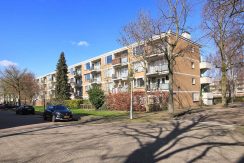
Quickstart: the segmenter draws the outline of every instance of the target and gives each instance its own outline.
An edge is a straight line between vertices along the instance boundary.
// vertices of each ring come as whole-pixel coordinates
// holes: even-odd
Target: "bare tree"
[[[26,69],[22,70],[21,70],[14,66],[8,66],[4,71],[0,71],[1,75],[0,80],[1,78],[1,82],[5,83],[9,87],[18,95],[18,103],[20,106],[21,102],[21,92],[24,88],[23,83],[24,74],[25,75],[27,71]]]
[[[221,63],[219,67],[221,68],[221,77],[222,99],[222,104],[223,106],[227,106],[227,99],[226,95],[227,91],[227,72],[230,59],[228,58],[234,58],[229,55],[228,55],[232,48],[228,48],[228,43],[231,37],[237,33],[234,33],[240,29],[241,29],[240,24],[238,17],[231,15],[232,9],[230,5],[228,5],[222,4],[222,0],[218,0],[212,1],[213,0],[208,0],[204,7],[203,12],[203,26],[206,31],[209,35],[208,35],[214,42],[217,48],[217,54],[219,54],[219,57],[221,61]],[[234,53],[230,53],[234,55],[236,54]]]
[[[133,59],[135,62],[138,61],[141,63],[141,66],[144,70],[144,86],[145,96],[146,98],[145,103],[146,111],[149,111],[148,101],[147,84],[147,78],[146,74],[148,71],[148,62],[147,57],[151,55],[152,51],[148,48],[151,44],[153,41],[153,34],[154,36],[153,27],[153,21],[149,14],[145,12],[140,12],[138,16],[136,21],[130,23],[123,28],[123,32],[122,36],[119,41],[125,46],[129,46],[129,48],[133,42],[137,45],[134,45],[136,49],[132,54],[133,54]],[[133,69],[130,69],[130,76],[133,76],[132,72],[133,73],[134,73]]]
[[[158,19],[154,19],[148,14],[144,12],[140,12],[138,17],[135,21],[130,23],[123,28],[123,33],[120,41],[124,45],[131,46],[129,45],[137,46],[137,50],[139,50],[140,54],[136,53],[133,53],[134,58],[142,62],[142,66],[144,70],[144,76],[146,99],[146,105],[148,104],[147,91],[147,78],[146,74],[148,71],[148,56],[157,53],[163,53],[168,64],[169,74],[169,88],[168,109],[170,113],[174,113],[173,90],[174,80],[173,78],[174,66],[176,62],[176,58],[181,57],[185,54],[189,52],[192,47],[190,43],[188,44],[182,44],[182,38],[181,34],[187,30],[186,23],[189,11],[189,5],[186,0],[168,0],[159,6],[160,14]]]
[[[182,38],[181,34],[189,29],[186,25],[187,19],[189,15],[190,10],[190,6],[188,2],[185,0],[167,0],[166,6],[166,10],[164,4],[164,9],[162,4],[159,8],[161,14],[154,27],[155,29],[155,34],[159,36],[160,38],[161,43],[165,45],[166,48],[162,49],[165,55],[165,57],[168,63],[169,75],[169,95],[168,108],[170,113],[174,113],[173,91],[174,81],[174,67],[176,63],[176,59],[179,57],[183,57],[186,54],[190,54],[189,52],[191,51],[192,47],[192,43],[187,42],[186,44],[182,44]],[[170,31],[163,35],[161,34],[165,31]]]
[[[212,0],[213,2],[217,2],[219,3],[219,7],[218,5],[217,8],[221,8],[222,6],[226,7],[230,9],[229,15],[230,17],[235,16],[244,12],[244,5],[243,0]]]
[[[31,103],[34,97],[39,93],[40,89],[40,88],[35,78],[35,75],[32,73],[29,72],[25,74],[23,78],[23,89],[22,93],[24,98],[29,100],[30,104]]]

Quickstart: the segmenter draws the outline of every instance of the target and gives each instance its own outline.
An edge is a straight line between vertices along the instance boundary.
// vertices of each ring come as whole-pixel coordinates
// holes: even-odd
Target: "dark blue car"
[[[73,118],[72,112],[66,107],[62,105],[51,105],[47,107],[44,112],[43,115],[44,120],[50,119],[53,123],[54,122],[58,120],[72,120]]]

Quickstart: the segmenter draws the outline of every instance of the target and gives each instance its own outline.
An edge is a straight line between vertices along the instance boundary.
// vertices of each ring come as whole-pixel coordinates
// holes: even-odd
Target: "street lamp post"
[[[44,108],[44,113],[45,111],[45,106],[46,108],[45,104],[46,106],[45,98],[45,94],[44,92],[43,98],[44,106],[43,104]]]
[[[130,119],[133,119],[133,77],[130,77],[130,80],[131,84],[130,82],[131,86],[130,97],[131,97],[130,102]]]

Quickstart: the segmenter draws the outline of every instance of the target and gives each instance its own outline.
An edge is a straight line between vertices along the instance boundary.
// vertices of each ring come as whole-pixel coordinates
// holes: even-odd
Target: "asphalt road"
[[[0,162],[34,162],[58,162],[97,163],[103,162],[110,163],[119,162],[127,163],[182,162],[189,162],[187,163],[200,162],[244,163],[244,135],[236,131],[236,127],[243,127],[242,123],[236,124],[244,119],[244,109],[233,108],[231,109],[223,109],[198,112],[183,117],[178,120],[166,121],[151,123],[133,122],[135,123],[123,122],[99,123],[96,120],[95,123],[85,123],[80,121],[68,123],[43,123],[42,119],[37,115],[34,116],[30,115],[23,116],[14,114],[14,112],[0,112],[1,118],[4,117],[15,117],[11,122],[18,121],[22,124],[26,121],[33,124],[19,127],[14,127],[6,129],[0,129]]]
[[[15,127],[34,124],[46,123],[47,122],[43,120],[42,116],[38,115],[16,115],[15,111],[9,110],[0,110],[0,129],[10,128]]]

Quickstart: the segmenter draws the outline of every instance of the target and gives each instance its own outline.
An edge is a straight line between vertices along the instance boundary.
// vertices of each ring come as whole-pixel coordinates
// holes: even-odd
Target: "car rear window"
[[[34,107],[30,106],[24,106],[24,108],[28,108],[26,109],[31,108],[32,109]]]

